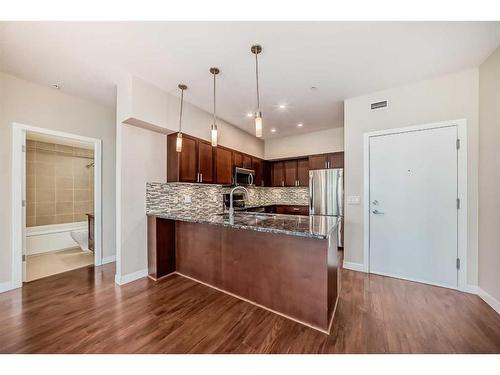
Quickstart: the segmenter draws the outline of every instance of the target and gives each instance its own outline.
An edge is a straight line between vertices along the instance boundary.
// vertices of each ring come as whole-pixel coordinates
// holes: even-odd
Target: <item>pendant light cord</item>
[[[257,96],[257,111],[260,111],[260,103],[259,86],[259,82],[258,65],[258,55],[256,52],[255,56],[256,60],[256,78]]]
[[[179,132],[181,132],[182,117],[183,111],[183,97],[184,89],[181,89],[181,100],[180,111],[179,128]]]
[[[214,94],[214,109],[213,113],[214,121],[214,125],[216,125],[216,75],[217,74],[213,73],[214,81],[213,80]]]

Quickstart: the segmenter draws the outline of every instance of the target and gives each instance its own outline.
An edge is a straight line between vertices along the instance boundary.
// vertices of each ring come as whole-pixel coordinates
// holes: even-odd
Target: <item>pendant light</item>
[[[213,123],[211,126],[211,146],[216,147],[218,143],[218,134],[216,120],[216,76],[220,71],[217,67],[213,67],[209,69],[211,74],[212,72],[213,78],[213,87],[214,91],[213,100],[214,100],[213,107]]]
[[[256,77],[257,99],[257,109],[254,116],[255,120],[255,127],[256,137],[262,137],[262,113],[260,110],[259,80],[258,67],[258,56],[262,51],[262,47],[259,45],[253,45],[251,48],[251,52],[255,55],[256,69]]]
[[[179,131],[177,135],[176,144],[176,151],[181,153],[182,149],[182,138],[181,127],[182,123],[183,105],[183,98],[184,92],[187,88],[188,87],[184,84],[179,84],[178,87],[181,91],[180,111],[179,126]]]

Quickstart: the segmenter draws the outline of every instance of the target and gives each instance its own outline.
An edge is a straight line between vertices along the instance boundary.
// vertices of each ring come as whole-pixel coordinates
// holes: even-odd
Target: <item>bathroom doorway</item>
[[[23,283],[79,268],[101,264],[101,140],[18,124],[14,124],[13,131],[13,279],[19,287]]]

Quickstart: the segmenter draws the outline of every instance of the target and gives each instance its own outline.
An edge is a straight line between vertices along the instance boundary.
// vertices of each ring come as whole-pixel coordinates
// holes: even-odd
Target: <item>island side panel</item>
[[[327,260],[328,240],[314,239],[297,236],[261,232],[250,230],[227,228],[221,228],[223,233],[221,242],[222,250],[222,273],[223,289],[293,318],[324,330],[328,328],[327,281]]]
[[[342,251],[339,251],[338,244],[338,234],[337,230],[333,230],[331,235],[329,239],[328,248],[328,315],[329,319],[331,319],[339,294],[341,284],[340,283],[340,277],[341,275],[339,267],[342,262],[341,258],[342,254]]]
[[[178,272],[185,275],[214,286],[220,288],[222,287],[221,278],[221,244],[220,231],[221,227],[213,225],[178,221],[176,223],[176,267]]]
[[[177,271],[180,273],[216,287],[288,316],[324,330],[328,329],[328,286],[327,263],[328,241],[289,235],[273,234],[250,230],[236,229],[213,225],[184,222],[178,221],[176,225],[176,251]]]
[[[155,280],[176,271],[175,246],[175,221],[171,220],[157,218],[153,216],[148,216],[148,276]]]

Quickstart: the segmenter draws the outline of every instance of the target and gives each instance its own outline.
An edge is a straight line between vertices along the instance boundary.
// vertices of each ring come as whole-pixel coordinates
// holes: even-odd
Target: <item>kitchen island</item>
[[[183,211],[156,212],[148,212],[148,260],[149,276],[156,280],[173,272],[208,285],[316,329],[327,332],[334,313],[340,285],[339,272],[340,261],[337,246],[337,231],[338,219],[334,217],[308,216],[253,213],[236,213],[231,221],[227,215],[201,212]]]

